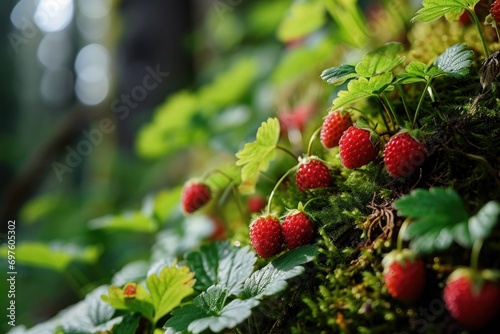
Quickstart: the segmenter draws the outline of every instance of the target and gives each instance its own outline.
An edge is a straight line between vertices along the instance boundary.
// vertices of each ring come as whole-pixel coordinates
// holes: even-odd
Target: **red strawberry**
[[[192,213],[202,207],[210,201],[211,197],[211,190],[206,184],[198,182],[188,182],[184,187],[182,192],[181,201],[182,207],[185,213]]]
[[[312,155],[311,157],[303,158],[299,159],[299,166],[296,175],[296,182],[297,186],[300,191],[325,187],[329,187],[331,183],[331,179],[330,172],[327,166],[316,157]]]
[[[443,297],[445,304],[451,315],[458,323],[465,327],[472,329],[478,329],[485,325],[497,315],[500,309],[500,289],[499,285],[484,277],[492,272],[487,270],[479,272],[466,268],[458,268],[449,277],[446,285],[443,291]]]
[[[284,240],[289,250],[303,245],[309,244],[314,236],[315,232],[313,224],[309,218],[304,212],[297,210],[291,210],[287,215],[282,225],[282,231]]]
[[[267,258],[275,255],[282,249],[283,238],[281,225],[277,217],[273,215],[269,215],[265,216],[260,216],[253,220],[250,226],[250,241],[255,252],[262,258]]]
[[[424,144],[418,141],[407,132],[400,132],[392,137],[387,144],[384,150],[384,163],[389,174],[394,178],[403,177],[407,177],[413,174],[415,170],[423,164],[427,157],[427,150]]]
[[[320,135],[321,142],[325,148],[331,148],[335,147],[339,145],[339,141],[343,133],[352,125],[352,121],[349,113],[338,110],[333,112],[330,112],[323,122],[321,130]]]
[[[248,198],[247,203],[247,208],[250,213],[258,213],[262,211],[265,207],[266,206],[266,202],[264,198],[258,195],[253,195]]]
[[[500,23],[500,2],[497,0],[496,0],[491,4],[490,11],[490,12],[494,20],[498,23]]]
[[[384,275],[383,277],[385,285],[392,297],[400,301],[411,303],[417,300],[421,295],[425,286],[426,279],[424,262],[416,256],[414,252],[408,249],[402,250],[393,250],[385,256],[382,262],[384,269]]]
[[[304,104],[296,107],[290,110],[286,109],[280,112],[278,116],[280,123],[280,127],[281,129],[280,134],[286,136],[292,133],[297,131],[302,133],[309,118],[315,113],[316,107],[314,104]]]
[[[358,168],[374,160],[377,156],[380,149],[379,137],[373,130],[366,128],[360,128],[356,126],[350,126],[343,134],[339,142],[340,158],[344,167],[349,169]]]

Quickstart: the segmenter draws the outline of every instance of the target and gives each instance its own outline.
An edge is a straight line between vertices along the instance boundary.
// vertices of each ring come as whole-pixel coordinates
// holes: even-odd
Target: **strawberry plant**
[[[185,176],[186,183],[176,182],[177,188],[161,191],[144,202],[142,209],[92,220],[89,227],[100,232],[132,231],[154,236],[149,259],[123,267],[106,285],[87,295],[99,312],[99,320],[76,326],[83,332],[138,333],[342,333],[437,332],[467,331],[494,332],[498,326],[498,291],[500,212],[500,129],[498,65],[500,43],[493,22],[498,13],[497,1],[424,0],[419,10],[406,1],[381,1],[379,7],[362,10],[353,0],[310,0],[281,4],[267,4],[254,10],[260,15],[247,17],[256,31],[267,26],[258,17],[273,8],[279,13],[270,48],[244,57],[237,53],[225,72],[198,90],[175,93],[157,110],[152,122],[144,126],[136,145],[141,156],[171,158],[174,153],[187,150],[192,163]],[[384,32],[396,31],[387,38],[369,34],[378,15],[384,14]],[[55,317],[55,331],[70,333],[66,316]],[[229,14],[226,22],[234,33],[240,21]],[[263,37],[254,31],[251,39],[232,36],[243,44]],[[464,12],[473,24],[464,24]],[[431,317],[421,310],[435,310]]]

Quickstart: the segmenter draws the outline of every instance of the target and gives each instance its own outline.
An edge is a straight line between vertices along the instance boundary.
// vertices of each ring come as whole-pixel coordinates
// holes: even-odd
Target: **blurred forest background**
[[[201,174],[213,165],[234,159],[234,153],[253,135],[262,121],[273,115],[281,115],[282,120],[302,106],[302,123],[290,124],[290,131],[306,126],[313,130],[319,123],[304,125],[306,119],[321,120],[316,111],[324,112],[331,101],[324,85],[319,77],[322,69],[349,59],[358,59],[364,51],[338,47],[338,42],[360,48],[371,44],[368,35],[356,36],[357,30],[348,21],[334,29],[322,29],[327,17],[313,0],[294,14],[297,20],[287,24],[282,20],[294,1],[196,0],[188,1],[156,0],[5,0],[0,3],[1,79],[0,183],[2,240],[4,244],[8,220],[16,220],[17,274],[16,290],[17,323],[32,326],[51,317],[66,306],[79,300],[98,285],[108,283],[113,274],[132,261],[149,258],[158,228],[140,215],[150,205],[157,206],[157,196],[149,203],[150,196],[164,190],[177,191],[187,178]],[[372,33],[377,35],[376,43],[397,39],[413,10],[403,10],[390,22],[372,15]],[[376,9],[376,1],[360,1],[363,10]],[[111,230],[102,228],[121,224],[130,227]],[[299,143],[302,137],[289,133],[290,139]],[[5,280],[1,280],[3,310],[4,304]],[[2,272],[8,272],[3,257]]]

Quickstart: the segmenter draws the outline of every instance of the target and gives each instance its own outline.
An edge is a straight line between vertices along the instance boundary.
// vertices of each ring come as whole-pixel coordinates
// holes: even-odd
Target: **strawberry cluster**
[[[306,213],[300,210],[291,210],[284,218],[282,223],[275,215],[271,214],[260,215],[253,220],[250,226],[250,241],[253,248],[258,255],[263,258],[269,258],[279,253],[282,249],[284,243],[289,250],[293,249],[297,247],[311,243],[315,233],[314,225]]]
[[[339,146],[339,155],[343,166],[348,169],[354,169],[359,168],[375,160],[380,152],[380,138],[378,134],[367,125],[365,121],[360,121],[356,125],[352,125],[352,121],[349,113],[343,113],[338,110],[334,112],[330,112],[323,122],[321,130],[321,142],[325,148],[331,148]],[[383,153],[384,157],[384,163],[388,174],[394,178],[403,178],[411,176],[417,168],[423,165],[427,157],[427,151],[426,146],[407,130],[404,130],[391,137],[386,145]]]

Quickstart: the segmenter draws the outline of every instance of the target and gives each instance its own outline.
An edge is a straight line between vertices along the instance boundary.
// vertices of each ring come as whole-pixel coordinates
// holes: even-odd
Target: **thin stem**
[[[222,175],[228,179],[230,183],[233,182],[233,178],[230,176],[225,172],[219,169],[215,169],[208,172],[204,175],[202,177],[203,180],[205,180],[212,174],[218,173]]]
[[[498,26],[495,20],[491,20],[493,21],[493,26],[497,36],[497,39],[500,43],[500,36],[498,28]]]
[[[384,107],[387,112],[388,109],[390,113],[387,113],[391,116],[391,120],[393,124],[395,123],[396,125],[401,127],[403,125],[402,124],[394,109],[394,107],[390,101],[385,93],[383,93],[381,94],[383,99],[381,100]]]
[[[433,89],[432,85],[429,85],[428,90],[427,88],[430,97],[433,103],[434,102],[436,101],[435,95],[434,97],[435,92],[434,87]],[[436,112],[441,120],[444,121],[445,121],[445,117],[444,116],[439,109],[440,108],[435,108]]]
[[[276,144],[275,149],[283,150],[282,151],[286,153],[290,156],[295,160],[298,160],[298,157],[292,152],[286,148],[282,146],[278,145],[277,146]]]
[[[478,239],[474,242],[473,247],[471,253],[471,260],[470,265],[473,271],[477,271],[479,263],[479,254],[483,244],[483,240],[482,239]]]
[[[241,330],[237,327],[234,327],[233,330],[236,334],[242,334]]]
[[[279,186],[287,176],[298,168],[298,164],[287,171],[279,180],[274,187],[269,197],[266,212],[266,214],[270,214],[271,203],[274,196],[275,192]]]
[[[231,186],[233,199],[241,216],[241,217],[244,221],[249,219],[248,215],[246,214],[241,205],[241,203],[239,199],[239,193],[237,188],[236,188],[233,183]]]
[[[321,125],[319,128],[315,130],[310,139],[308,144],[307,155],[308,156],[312,155],[311,154],[312,149],[312,145],[318,134],[321,131],[322,127]]]
[[[232,197],[243,220],[247,220],[247,216],[244,211],[239,200],[239,194],[237,189],[235,186],[233,178],[230,176],[225,172],[219,169],[215,169],[208,173],[202,178],[205,179],[211,174],[218,173],[222,175],[228,179],[229,181],[228,185],[225,187],[230,187]]]
[[[485,58],[488,58],[489,56],[489,52],[488,48],[486,44],[484,33],[479,20],[473,8],[467,8],[467,10],[469,13],[471,17],[472,17],[477,29],[481,40],[484,51]]]
[[[152,326],[151,324],[150,334],[154,334],[156,327],[156,321],[154,321],[152,320],[151,322]]]
[[[407,116],[409,122],[412,119],[408,108],[404,97],[403,90],[401,84],[398,83],[397,85],[400,97],[401,100]]]
[[[304,211],[305,209],[309,204],[315,200],[322,198],[320,197],[316,197],[309,199],[303,206]]]
[[[431,80],[430,78],[427,82],[426,80],[426,84],[423,91],[416,108],[413,123],[413,127],[414,129],[417,123],[418,117],[418,115],[424,98],[428,88],[430,86]]]
[[[385,106],[384,102],[380,96],[378,96],[380,103],[384,109],[384,112],[380,113],[381,118],[382,116],[382,120],[384,123],[384,125],[387,131],[392,130],[390,126],[389,127],[389,122],[387,121],[386,114],[388,115],[386,106]],[[390,114],[389,117],[390,119]]]

